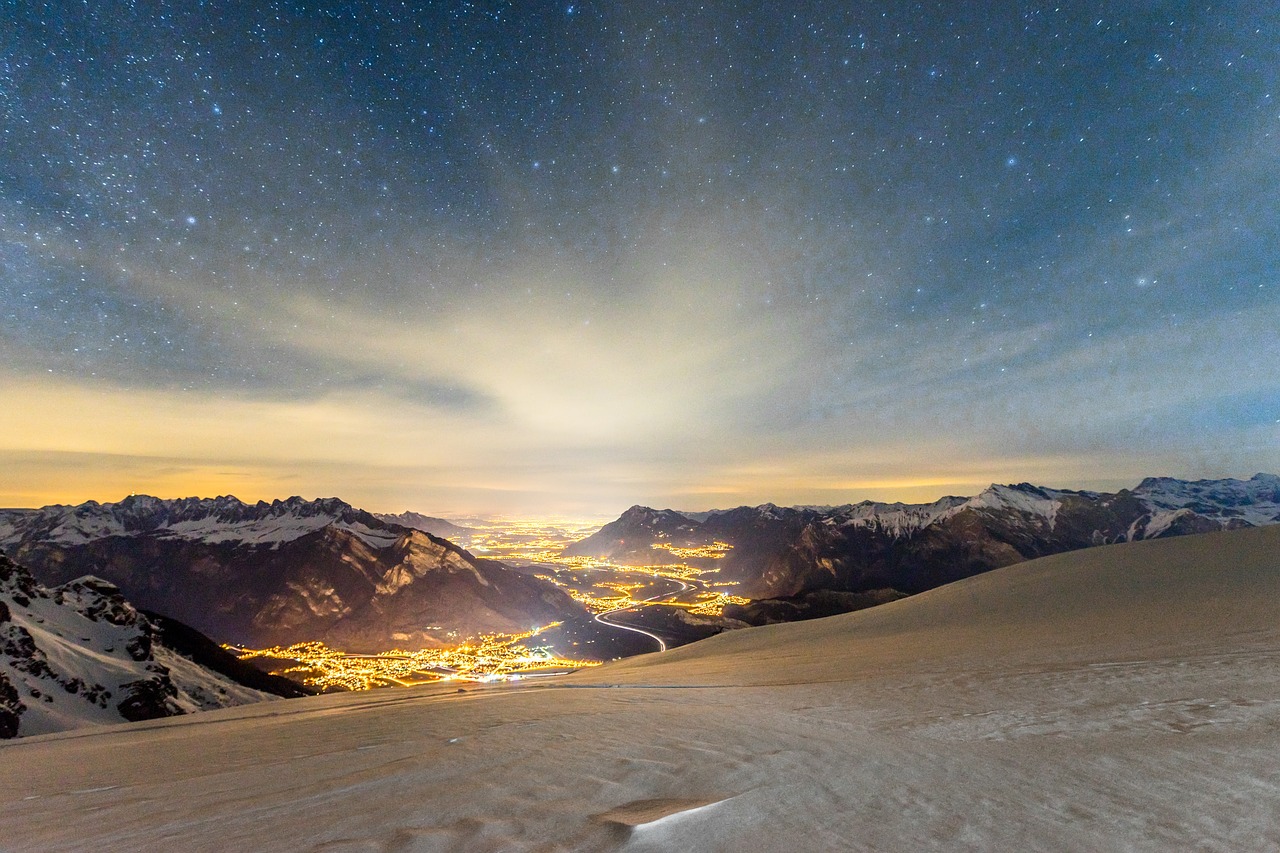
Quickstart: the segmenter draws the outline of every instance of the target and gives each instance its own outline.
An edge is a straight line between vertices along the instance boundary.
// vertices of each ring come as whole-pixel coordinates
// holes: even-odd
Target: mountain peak
[[[437,537],[441,537],[467,548],[472,542],[474,529],[458,525],[446,519],[427,515],[410,510],[397,514],[377,513],[373,514],[383,522],[421,531]]]
[[[660,509],[639,505],[633,505],[619,517],[620,521],[625,520],[630,522],[638,520],[650,521],[655,520],[678,520],[688,522],[687,517],[672,509]]]

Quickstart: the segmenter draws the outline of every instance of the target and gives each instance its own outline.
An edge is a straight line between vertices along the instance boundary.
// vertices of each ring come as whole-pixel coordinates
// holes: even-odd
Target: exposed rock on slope
[[[484,632],[514,632],[584,614],[584,609],[553,584],[511,570],[499,562],[479,560],[446,540],[386,522],[333,498],[308,502],[298,498],[249,506],[229,497],[167,501],[138,495],[117,503],[0,512],[0,548],[27,565],[44,582],[57,584],[88,572],[117,584],[139,606],[172,616],[221,641],[259,646],[320,639],[354,650],[378,651],[393,647],[425,647]]]
[[[151,719],[278,698],[274,695],[248,687],[191,660],[159,641],[161,636],[153,624],[127,601],[115,586],[95,577],[84,577],[51,589],[41,585],[23,568],[0,555],[0,737],[48,733],[87,725]],[[268,676],[260,684],[271,689]],[[295,689],[293,696],[308,692]]]

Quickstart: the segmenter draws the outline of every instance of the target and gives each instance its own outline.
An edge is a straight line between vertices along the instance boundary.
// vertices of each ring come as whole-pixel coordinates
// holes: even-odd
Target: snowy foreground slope
[[[0,744],[0,849],[9,850],[799,850],[1280,850],[1280,526],[1095,548],[1007,567],[878,608],[828,619],[732,632],[664,654],[633,658],[554,682],[462,691],[426,689],[326,696]]]

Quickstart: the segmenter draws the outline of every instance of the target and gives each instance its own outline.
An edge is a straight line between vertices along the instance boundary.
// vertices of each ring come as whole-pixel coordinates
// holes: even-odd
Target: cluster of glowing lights
[[[697,602],[687,608],[690,613],[707,616],[719,616],[723,614],[724,607],[729,604],[744,605],[749,603],[750,599],[722,592],[715,592],[710,591],[699,594]]]
[[[737,587],[733,582],[711,582],[708,577],[718,572],[718,568],[703,568],[685,563],[634,566],[617,564],[594,556],[568,556],[563,553],[564,546],[596,532],[598,522],[561,519],[547,520],[497,520],[474,525],[468,548],[476,553],[510,562],[520,562],[554,567],[558,570],[607,572],[615,576],[638,575],[661,578],[704,587]],[[700,615],[718,616],[727,603],[745,603],[747,599],[720,592],[701,592],[694,603],[637,600],[631,594],[645,584],[604,581],[593,583],[587,588],[565,582],[564,578],[552,573],[538,573],[536,577],[557,584],[594,615],[641,606],[674,605]],[[666,542],[652,543],[652,549],[663,551],[682,561],[722,560],[734,547],[728,543],[716,541],[707,545],[679,546]],[[619,594],[602,595],[600,589],[607,589]]]
[[[603,581],[594,585],[599,588],[609,589],[618,594],[611,596],[597,596],[581,590],[565,586],[566,592],[593,614],[607,613],[645,603],[633,600],[632,593],[637,589],[643,588],[646,584],[634,583],[623,583],[611,581]],[[552,578],[548,578],[554,582],[559,582]]]
[[[635,567],[633,570],[678,581],[689,582],[696,581],[701,582],[704,575],[717,573],[720,569],[703,569],[685,564]],[[628,567],[614,567],[618,570],[627,570]]]
[[[316,641],[299,643],[289,646],[255,650],[227,646],[242,659],[265,658],[297,661],[295,665],[279,670],[276,674],[301,676],[304,683],[325,690],[362,690],[391,685],[407,686],[445,681],[488,682],[518,680],[529,675],[554,673],[598,665],[598,662],[559,657],[549,648],[528,646],[524,641],[559,623],[520,634],[487,634],[454,647],[413,651],[393,650],[371,655],[348,654]]]
[[[564,546],[596,532],[599,523],[570,520],[499,520],[473,525],[464,546],[475,554],[509,562],[555,567],[552,572],[535,575],[560,587],[594,615],[637,607],[662,605],[679,607],[699,616],[720,616],[725,605],[748,603],[748,599],[711,588],[737,587],[735,583],[710,581],[719,568],[699,568],[682,561],[722,560],[733,547],[725,542],[683,548],[663,541],[652,546],[677,558],[681,563],[642,566],[620,565],[599,557],[563,555]],[[375,654],[346,653],[316,641],[263,649],[227,647],[242,659],[261,658],[291,662],[275,673],[292,676],[322,690],[362,690],[391,685],[407,686],[446,681],[480,682],[511,681],[538,674],[550,674],[599,665],[597,661],[562,658],[550,647],[531,645],[526,641],[555,624],[518,634],[489,634],[448,647],[410,651],[396,649]],[[636,600],[635,591],[651,587],[652,577],[684,583],[684,591],[655,600]],[[569,583],[564,572],[603,572],[619,579]]]
[[[666,551],[681,559],[723,559],[733,547],[731,544],[717,541],[709,545],[685,547],[681,547],[663,542],[658,542],[651,545],[653,549]]]

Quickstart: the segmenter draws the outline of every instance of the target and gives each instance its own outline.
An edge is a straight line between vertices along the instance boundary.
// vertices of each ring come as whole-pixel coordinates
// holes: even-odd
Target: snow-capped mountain
[[[905,535],[918,531],[967,503],[970,499],[948,496],[928,504],[885,503],[866,501],[856,504],[835,508],[823,514],[823,518],[830,519],[831,523],[853,526],[869,527],[898,536]]]
[[[76,545],[113,536],[149,536],[155,539],[276,546],[329,526],[350,532],[373,548],[393,544],[399,533],[388,529],[377,518],[334,497],[309,501],[296,496],[268,503],[246,504],[231,496],[166,500],[144,495],[132,495],[119,502],[103,504],[93,501],[73,506],[54,505],[37,510],[0,510],[0,543],[16,541]]]
[[[1248,480],[1231,479],[1186,481],[1163,477],[1145,479],[1133,492],[1152,510],[1152,518],[1144,528],[1144,538],[1153,538],[1161,531],[1192,515],[1213,520],[1241,522],[1254,526],[1280,523],[1280,476],[1259,473]]]
[[[623,563],[651,560],[653,543],[678,536],[691,543],[722,541],[734,546],[721,563],[721,577],[740,580],[747,592],[761,598],[797,595],[822,588],[859,592],[889,588],[911,593],[1026,559],[1101,544],[1280,523],[1280,476],[1259,474],[1247,480],[1226,479],[1189,482],[1170,478],[1148,478],[1134,489],[1111,493],[1046,488],[1029,484],[993,485],[973,497],[946,497],[928,504],[862,503],[831,508],[781,508],[774,505],[685,514],[634,507],[593,536],[572,545],[568,552],[606,557]]]
[[[521,631],[533,626],[585,615],[581,606],[553,584],[515,571],[498,562],[477,559],[454,544],[424,532],[385,522],[336,498],[308,501],[296,497],[270,503],[245,504],[234,498],[164,500],[133,495],[119,502],[0,511],[0,550],[27,566],[45,584],[60,584],[84,574],[96,574],[117,585],[138,606],[176,618],[221,641],[257,646],[321,639],[349,649],[378,651],[396,647],[425,647],[480,633]]]
[[[50,589],[38,583],[27,570],[0,555],[0,738],[48,733],[89,725],[157,718],[281,698],[277,695],[250,688],[186,657],[163,643],[160,631],[110,584],[90,575]]]

